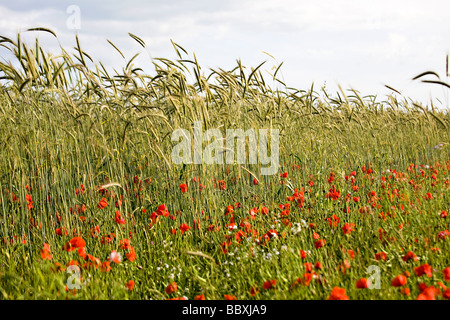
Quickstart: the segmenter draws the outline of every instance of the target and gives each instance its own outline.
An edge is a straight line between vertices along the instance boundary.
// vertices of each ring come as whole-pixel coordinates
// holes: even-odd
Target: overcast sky
[[[357,89],[362,95],[375,94],[381,102],[392,91],[383,86],[386,84],[398,90],[405,96],[427,104],[432,96],[436,105],[449,106],[450,90],[443,87],[412,81],[411,78],[424,71],[431,70],[437,72],[443,81],[449,81],[445,74],[445,60],[450,48],[450,2],[446,0],[388,0],[367,1],[341,0],[304,1],[300,0],[266,0],[250,1],[246,0],[136,1],[86,1],[30,1],[14,0],[0,5],[0,35],[15,37],[20,30],[24,39],[32,41],[37,34],[23,32],[29,27],[47,27],[56,32],[62,47],[71,48],[75,45],[75,32],[79,35],[82,48],[95,60],[112,67],[120,68],[125,65],[122,57],[107,43],[106,38],[113,42],[129,59],[137,52],[142,52],[135,63],[148,72],[152,72],[151,57],[176,58],[170,39],[185,48],[190,55],[194,52],[206,75],[208,68],[232,69],[236,64],[236,59],[241,59],[242,63],[250,69],[267,60],[262,70],[273,71],[272,67],[284,62],[281,73],[287,85],[300,89],[309,89],[313,81],[317,90],[325,84],[328,91],[335,96],[338,83],[345,89]],[[57,52],[58,42],[49,35],[39,33],[39,39],[50,51]],[[139,44],[128,36],[129,31],[144,40],[149,48],[143,52]],[[0,49],[1,59],[8,59],[4,49]]]

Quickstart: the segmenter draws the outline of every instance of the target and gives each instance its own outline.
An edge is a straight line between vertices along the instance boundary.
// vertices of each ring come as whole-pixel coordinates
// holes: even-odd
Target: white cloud
[[[411,87],[411,77],[425,70],[442,71],[442,63],[449,49],[450,29],[447,14],[450,8],[448,1],[436,0],[425,4],[421,1],[387,1],[323,0],[319,2],[292,0],[281,1],[265,0],[230,0],[226,1],[177,1],[160,3],[155,1],[110,1],[106,4],[94,1],[78,1],[81,11],[81,28],[78,32],[82,47],[95,59],[107,65],[123,65],[123,60],[105,40],[110,39],[129,58],[142,48],[128,36],[128,31],[142,38],[148,45],[149,54],[153,57],[175,58],[170,39],[181,45],[191,54],[194,50],[202,67],[221,67],[225,69],[233,67],[237,58],[241,58],[246,65],[254,66],[269,58],[261,52],[268,52],[276,57],[278,61],[269,61],[264,68],[269,70],[272,64],[285,61],[282,72],[286,81],[290,86],[308,88],[313,80],[318,84],[326,81],[330,85],[335,81],[367,92],[387,93],[382,84],[394,83],[401,89]],[[67,14],[65,5],[58,4],[58,8],[47,0],[40,6],[36,3],[31,10],[25,10],[25,2],[17,0],[14,4],[0,6],[0,34],[14,38],[18,30],[38,26],[48,27],[56,32],[62,45],[69,48],[74,46],[74,33],[66,27]],[[136,62],[151,70],[151,60],[144,50]],[[40,36],[49,49],[58,50],[58,43],[50,36]],[[430,86],[422,87],[410,93],[415,97],[427,97]],[[23,37],[30,39],[36,34],[30,34]]]

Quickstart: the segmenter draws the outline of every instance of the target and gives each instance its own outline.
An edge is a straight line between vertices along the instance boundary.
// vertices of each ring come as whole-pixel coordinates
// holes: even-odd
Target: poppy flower
[[[111,251],[110,255],[108,259],[108,260],[117,264],[121,263],[122,259],[122,258],[121,254],[117,252],[114,250],[112,251]]]
[[[102,263],[100,267],[100,271],[105,272],[109,272],[111,269],[110,265],[110,261],[106,261]]]
[[[320,239],[314,242],[314,244],[316,249],[321,248],[324,246],[325,242],[325,240],[324,239]]]
[[[238,298],[233,295],[231,295],[225,294],[224,297],[225,300],[238,300],[236,299]]]
[[[259,293],[259,289],[258,291],[255,287],[251,287],[250,291],[250,295],[253,296],[254,296]]]
[[[91,229],[91,236],[92,238],[96,238],[98,237],[97,234],[98,233],[100,232],[100,228],[97,224],[97,226],[93,226]]]
[[[407,278],[403,275],[398,275],[397,277],[392,280],[391,284],[395,287],[400,287],[405,285],[407,281]]]
[[[135,251],[133,247],[131,247],[129,252],[127,253],[125,253],[125,255],[128,261],[133,262],[136,258],[137,257],[135,253]]]
[[[178,288],[177,289],[177,285],[176,282],[173,282],[167,286],[165,290],[166,293],[169,294],[176,292]]]
[[[302,259],[306,259],[307,255],[307,252],[303,250],[300,250],[300,255]]]
[[[343,227],[342,228],[344,234],[348,234],[352,232],[353,230],[354,232],[354,225],[355,227],[354,223],[345,223]]]
[[[430,286],[430,287],[425,288],[418,296],[416,300],[436,300],[436,298],[435,296],[437,292],[437,290],[434,286]]]
[[[450,281],[450,267],[445,267],[447,268],[443,269],[443,272],[442,270],[444,277],[445,281]]]
[[[433,276],[432,275],[432,270],[431,266],[427,264],[423,264],[423,265],[414,268],[415,272],[417,276],[421,276],[425,274],[429,277]]]
[[[26,194],[27,207],[30,211],[33,207],[33,203],[32,196],[30,194]]]
[[[348,254],[353,261],[354,257],[355,254],[353,250],[350,249],[348,250],[347,251]]]
[[[86,252],[85,247],[81,247],[77,249],[77,252],[79,256],[80,257],[84,259],[86,259]]]
[[[344,275],[346,271],[347,270],[351,268],[351,266],[350,262],[346,259],[338,266],[338,268]]]
[[[346,294],[346,290],[343,288],[338,287],[334,287],[328,299],[329,300],[349,300],[349,298]]]
[[[417,261],[418,259],[418,258],[412,251],[408,251],[402,258],[402,260],[406,262],[407,261],[411,260],[412,259],[413,261]]]
[[[200,294],[202,295],[196,295],[193,300],[205,300],[205,298],[204,294]]]
[[[381,260],[385,261],[387,257],[387,254],[384,252],[378,252],[380,253],[376,253],[375,258],[377,260]]]
[[[299,284],[307,286],[309,286],[310,283],[313,277],[313,274],[311,272],[307,272],[303,274],[301,278],[297,278],[297,281],[296,279],[295,284]]]
[[[51,260],[52,258],[51,252],[49,244],[45,243],[43,244],[45,249],[41,249],[40,252],[41,256],[43,260]]]
[[[306,272],[310,273],[312,270],[312,263],[304,263],[303,265],[305,266]]]
[[[447,230],[443,231],[442,231],[438,233],[437,237],[440,239],[445,239],[446,237],[450,235],[450,232]]]
[[[118,210],[115,212],[115,216],[114,221],[118,224],[126,224],[126,220],[122,217],[119,211]]]
[[[67,235],[68,233],[66,228],[64,227],[60,227],[55,230],[55,234],[59,236]]]
[[[363,278],[359,279],[356,283],[356,288],[360,289],[364,289],[369,287],[369,282],[366,278]]]
[[[157,215],[162,216],[160,215],[167,217],[169,214],[169,212],[165,204],[163,203],[162,205],[158,206],[157,211],[156,210]]]
[[[449,299],[450,301],[450,288],[448,289],[447,289],[443,292],[443,296],[445,299]]]
[[[108,203],[105,197],[103,197],[97,205],[98,208],[100,209],[104,209],[108,204]]]
[[[190,229],[191,227],[189,226],[185,223],[184,223],[180,225],[179,228],[182,234]]]
[[[180,184],[180,189],[182,193],[185,193],[187,190],[187,186],[184,182],[183,184]]]
[[[276,283],[277,280],[275,279],[273,280],[266,280],[263,285],[262,288],[263,289],[271,289],[275,287]]]
[[[86,245],[85,241],[80,237],[73,237],[68,243],[67,241],[63,247],[63,250],[68,251],[68,252],[73,251],[76,249],[85,247]]]
[[[55,261],[54,265],[51,266],[51,271],[54,272],[60,272],[60,271],[62,272],[66,270],[60,263],[56,262]]]
[[[401,293],[407,296],[411,295],[410,294],[410,289],[406,287],[404,288],[402,288]]]
[[[133,290],[135,283],[135,281],[133,280],[129,280],[126,284],[127,289],[131,291]]]
[[[226,190],[226,185],[224,180],[220,180],[218,181],[219,183],[219,189],[222,190]]]

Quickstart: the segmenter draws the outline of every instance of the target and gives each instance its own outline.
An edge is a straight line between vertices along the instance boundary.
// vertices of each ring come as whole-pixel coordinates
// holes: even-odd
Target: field
[[[173,42],[175,59],[154,58],[155,72],[148,74],[124,57],[124,64],[113,73],[83,50],[77,38],[73,54],[63,50],[58,56],[49,54],[37,42],[31,45],[25,43],[18,39],[0,38],[1,50],[10,50],[16,59],[10,63],[0,62],[0,220],[0,297],[5,300],[64,299],[153,299],[324,300],[328,299],[381,300],[450,299],[449,208],[450,192],[449,112],[443,108],[428,106],[391,95],[382,100],[374,96],[360,96],[356,90],[343,90],[332,95],[324,88],[293,89],[279,78],[280,65],[270,68],[266,63],[249,69],[238,62],[233,70],[206,70],[180,46]],[[225,137],[226,129],[279,130],[279,167],[274,175],[261,175],[262,163],[174,163],[171,154],[176,143],[171,137],[175,129],[193,130],[193,123],[201,122],[203,131],[217,128]],[[121,50],[111,43],[107,49],[119,55]],[[146,47],[139,37],[130,34],[138,46]],[[47,37],[53,34],[50,30],[40,29]],[[430,71],[422,77],[437,77]],[[254,147],[248,142],[247,154]],[[446,85],[436,80],[434,85]]]

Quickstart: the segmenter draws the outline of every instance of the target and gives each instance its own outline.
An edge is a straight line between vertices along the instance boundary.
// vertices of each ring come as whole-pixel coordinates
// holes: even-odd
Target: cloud
[[[319,83],[340,82],[343,86],[352,85],[367,91],[382,92],[384,81],[398,84],[402,89],[410,86],[411,77],[425,70],[440,68],[449,48],[448,40],[450,35],[447,16],[450,6],[449,1],[435,0],[424,5],[422,1],[387,1],[324,0],[319,2],[299,0],[287,0],[283,1],[261,0],[257,2],[248,0],[192,1],[113,1],[105,2],[81,0],[76,2],[81,11],[81,29],[77,31],[83,49],[95,59],[111,66],[124,66],[124,61],[105,40],[110,39],[129,59],[137,52],[141,52],[136,64],[151,72],[151,57],[176,58],[170,39],[182,46],[190,53],[194,52],[205,71],[208,67],[229,69],[236,65],[236,59],[241,58],[245,66],[255,66],[265,60],[269,60],[263,69],[270,71],[271,66],[284,61],[282,72],[288,85],[296,87],[309,87],[312,81]],[[0,6],[0,28],[2,35],[14,37],[18,30],[38,26],[48,27],[56,32],[62,46],[70,48],[75,45],[74,31],[67,28],[66,23],[69,16],[66,11],[69,4],[45,0],[31,4],[27,1],[19,0]],[[58,50],[60,44],[49,36],[40,35],[43,44],[51,50]],[[148,44],[148,51],[143,50],[135,41],[128,36],[128,31],[140,37]],[[427,95],[423,89],[412,92],[413,95]],[[272,54],[278,61],[272,61],[263,51]],[[30,34],[23,37],[31,40],[36,34]]]

